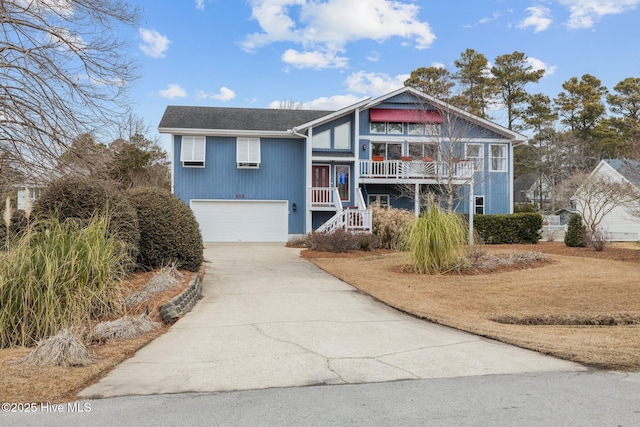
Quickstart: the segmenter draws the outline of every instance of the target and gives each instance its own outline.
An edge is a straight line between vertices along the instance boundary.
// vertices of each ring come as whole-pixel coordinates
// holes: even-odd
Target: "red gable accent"
[[[393,122],[416,123],[443,123],[443,118],[439,111],[435,110],[422,110],[400,109],[375,109],[373,108],[369,110],[371,122]]]

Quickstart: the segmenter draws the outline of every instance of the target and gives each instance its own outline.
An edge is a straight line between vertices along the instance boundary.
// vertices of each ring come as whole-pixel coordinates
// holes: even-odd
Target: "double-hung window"
[[[465,158],[472,162],[474,167],[474,172],[480,172],[484,170],[484,144],[465,144]]]
[[[260,138],[237,138],[236,150],[237,158],[237,168],[244,168],[255,169],[259,168],[261,160],[260,147]]]
[[[206,137],[182,136],[180,158],[183,167],[205,167],[206,149]]]
[[[508,160],[507,159],[507,144],[494,144],[490,146],[490,171],[495,172],[506,172]]]

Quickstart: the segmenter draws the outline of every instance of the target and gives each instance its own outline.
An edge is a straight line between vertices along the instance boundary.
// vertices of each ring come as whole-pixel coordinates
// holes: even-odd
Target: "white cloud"
[[[446,65],[444,63],[436,62],[432,62],[431,65],[432,67],[439,68],[446,68]]]
[[[181,87],[177,84],[168,84],[166,89],[162,90],[158,92],[161,97],[170,99],[177,98],[182,98],[187,96],[187,92]]]
[[[593,26],[596,20],[603,16],[613,14],[620,14],[634,9],[640,2],[640,0],[556,0],[560,3],[568,7],[570,12],[570,17],[567,23],[567,27],[571,29],[589,28]]]
[[[380,53],[376,51],[371,51],[366,57],[367,60],[371,62],[378,62],[380,59]]]
[[[552,22],[551,15],[551,11],[549,8],[541,6],[532,6],[525,10],[531,14],[516,27],[523,29],[533,27],[535,33],[547,30],[550,26]]]
[[[293,49],[288,49],[282,56],[282,60],[286,63],[298,68],[311,68],[315,69],[336,68],[343,68],[347,66],[348,58],[339,56],[338,57],[336,52],[309,51],[305,52],[299,52]]]
[[[326,110],[333,111],[350,106],[366,98],[363,96],[358,96],[351,94],[346,95],[337,95],[330,97],[323,97],[307,102],[302,103],[305,110]]]
[[[282,57],[292,59],[298,67],[307,64],[315,69],[324,63],[317,58],[322,55],[330,60],[325,61],[326,67],[334,67],[345,62],[347,58],[335,57],[341,61],[331,61],[337,53],[344,52],[347,43],[367,39],[382,42],[392,37],[397,37],[412,40],[416,48],[421,49],[429,47],[435,39],[429,24],[418,19],[419,7],[414,4],[407,4],[391,0],[328,0],[323,2],[310,0],[252,0],[252,16],[259,24],[263,31],[247,35],[242,44],[244,50],[251,51],[275,42],[293,42],[302,46],[303,54],[313,53],[316,58],[300,58],[301,53],[295,50],[287,51]]]
[[[541,60],[532,57],[528,57],[526,61],[532,68],[532,70],[544,70],[545,72],[545,76],[548,76],[554,74],[557,69],[557,66],[550,66]]]
[[[489,17],[485,17],[480,19],[479,21],[474,24],[467,24],[463,27],[468,28],[473,28],[494,21],[498,20],[502,15],[503,14],[499,12],[495,12]]]
[[[208,94],[202,91],[197,94],[197,97],[201,99],[212,99],[219,100],[225,102],[232,100],[236,97],[236,93],[232,90],[226,87],[221,87],[218,93]]]
[[[196,8],[200,10],[204,10],[204,8],[205,0],[197,0],[195,1],[196,5]]]
[[[403,74],[392,77],[383,73],[369,73],[362,71],[351,74],[345,81],[349,91],[357,93],[375,96],[384,94],[400,88],[404,86],[404,81],[410,77],[410,74]]]
[[[140,28],[139,33],[143,43],[139,45],[139,48],[147,55],[154,58],[163,58],[171,42],[167,37],[162,35],[155,30]]]

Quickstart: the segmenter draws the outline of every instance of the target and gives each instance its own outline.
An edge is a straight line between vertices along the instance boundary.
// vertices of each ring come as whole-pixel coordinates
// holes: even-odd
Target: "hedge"
[[[517,214],[485,215],[474,215],[474,229],[477,235],[484,243],[491,244],[501,244],[522,243],[537,244],[541,237],[541,231],[543,220],[542,216],[537,213],[515,213]]]

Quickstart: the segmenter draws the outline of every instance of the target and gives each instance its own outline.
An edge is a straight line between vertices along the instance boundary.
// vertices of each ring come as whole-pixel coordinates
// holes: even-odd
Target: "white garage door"
[[[204,242],[286,242],[288,238],[288,201],[218,200],[191,200],[191,207],[200,226]]]

